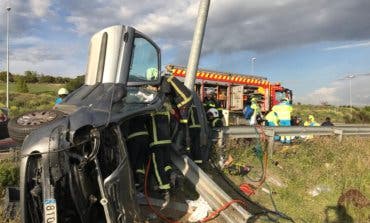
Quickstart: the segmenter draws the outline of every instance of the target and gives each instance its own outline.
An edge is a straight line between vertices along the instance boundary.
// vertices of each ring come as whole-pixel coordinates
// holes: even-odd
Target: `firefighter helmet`
[[[69,93],[69,91],[65,88],[60,88],[58,91],[58,95],[68,95]]]
[[[215,93],[214,89],[207,89],[206,94],[209,95],[214,95]]]
[[[146,79],[149,81],[154,81],[158,79],[158,69],[156,68],[148,68],[146,72]]]
[[[212,118],[212,119],[217,118],[219,117],[219,113],[217,109],[215,108],[210,108],[207,112],[207,117]]]

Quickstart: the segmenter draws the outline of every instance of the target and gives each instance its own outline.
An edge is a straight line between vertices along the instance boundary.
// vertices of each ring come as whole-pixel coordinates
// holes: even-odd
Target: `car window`
[[[139,83],[144,85],[152,82],[158,80],[159,76],[159,61],[157,48],[152,45],[149,41],[144,38],[140,37],[136,37],[134,40],[134,45],[128,81],[131,82]]]

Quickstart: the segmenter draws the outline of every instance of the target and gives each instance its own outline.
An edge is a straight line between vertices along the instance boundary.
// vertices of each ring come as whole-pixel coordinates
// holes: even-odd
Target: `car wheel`
[[[26,113],[14,119],[11,119],[8,124],[8,129],[9,135],[14,141],[22,143],[25,137],[31,132],[41,127],[49,124],[63,117],[64,115],[65,114],[60,111],[56,110],[43,110],[39,111],[35,111]]]
[[[9,137],[8,133],[7,124],[9,122],[5,121],[4,122],[0,122],[0,140],[3,139],[7,138]]]

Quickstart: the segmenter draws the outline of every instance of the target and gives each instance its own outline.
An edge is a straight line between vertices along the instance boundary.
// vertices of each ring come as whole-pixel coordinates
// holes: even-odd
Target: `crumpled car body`
[[[160,76],[148,79],[145,70],[152,68],[160,70],[160,51],[158,46],[146,36],[131,27],[123,26],[114,26],[105,29],[94,35],[91,40],[87,72],[84,85],[67,96],[61,104],[57,105],[54,111],[59,114],[58,119],[31,132],[24,140],[21,151],[20,178],[21,217],[24,222],[143,222],[142,215],[139,206],[136,201],[136,195],[131,168],[125,141],[125,131],[123,123],[135,116],[142,115],[161,109],[164,102],[164,95],[160,92],[148,90],[147,86],[159,84]],[[207,127],[205,114],[199,99],[194,94],[194,102],[198,109],[198,114],[203,126]],[[202,128],[201,136],[201,142],[204,146],[208,145],[208,128]]]

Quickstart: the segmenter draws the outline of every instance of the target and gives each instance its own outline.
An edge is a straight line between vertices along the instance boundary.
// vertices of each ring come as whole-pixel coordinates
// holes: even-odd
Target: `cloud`
[[[368,40],[370,33],[370,14],[368,10],[370,6],[370,1],[366,0],[349,1],[345,0],[328,1],[324,0],[280,0],[271,2],[266,0],[252,0],[247,3],[243,0],[230,0],[226,1],[212,1],[211,3],[203,49],[203,54],[216,53],[214,52],[226,54],[233,51],[244,51],[263,52],[304,45],[320,42],[341,41],[359,41]],[[121,0],[113,0],[108,4],[104,1],[89,1],[85,0],[79,1],[67,0],[63,7],[70,13],[66,19],[80,35],[90,35],[100,29],[109,25],[122,24],[132,25],[157,40],[171,44],[177,44],[191,40],[198,10],[199,1],[193,0],[171,1],[159,0],[155,1],[143,0],[138,5],[136,1],[125,0],[124,5]]]
[[[300,98],[297,98],[296,102],[297,101],[307,104],[319,104],[323,102],[326,102],[333,105],[350,105],[350,83],[351,85],[351,95],[352,105],[366,105],[370,104],[370,88],[368,87],[370,82],[370,75],[365,75],[358,75],[350,81],[347,79],[338,80],[333,82],[327,86],[315,90],[310,94]]]
[[[370,47],[370,41],[368,42],[358,43],[342,45],[333,47],[329,47],[324,49],[326,51],[338,50],[347,49],[363,47]]]
[[[32,10],[36,16],[41,17],[42,17],[46,15],[51,4],[51,1],[49,0],[30,0],[30,5]]]
[[[223,0],[211,2],[203,48],[202,55],[218,55],[226,57],[232,52],[254,52],[261,53],[302,46],[322,42],[334,42],[338,41],[351,42],[351,44],[329,48],[325,50],[345,49],[351,47],[364,47],[369,45],[370,29],[370,15],[369,11],[370,1],[366,0],[349,1],[345,0],[277,0],[273,1],[261,0]],[[188,57],[199,5],[199,0],[183,0],[179,1],[153,0],[112,0],[108,2],[101,0],[58,0],[54,1],[46,0],[12,0],[11,23],[11,33],[15,46],[23,44],[27,47],[35,47],[38,43],[37,38],[46,41],[59,38],[55,33],[59,32],[61,36],[65,35],[78,34],[72,41],[79,40],[87,41],[92,34],[105,27],[113,25],[122,24],[133,26],[151,37],[163,47],[163,55],[172,63],[178,63],[185,64]],[[62,60],[71,56],[66,51],[64,55],[49,55],[36,50],[38,57],[42,55],[48,58],[55,57]],[[4,34],[6,20],[0,18],[0,29]],[[1,11],[1,18],[5,18],[5,11]],[[78,49],[87,48],[82,43]],[[23,56],[28,62],[33,58]],[[1,45],[4,45],[4,38],[0,38]],[[0,6],[5,5],[2,0]]]

